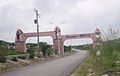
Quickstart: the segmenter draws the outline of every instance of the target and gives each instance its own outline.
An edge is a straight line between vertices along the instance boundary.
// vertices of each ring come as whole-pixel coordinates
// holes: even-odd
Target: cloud
[[[0,35],[3,35],[0,39],[2,39],[10,41],[14,41],[14,38],[16,29],[20,28],[21,29],[25,32],[34,31],[36,31],[36,27],[33,22],[35,15],[34,8],[36,8],[39,10],[39,14],[41,14],[41,16],[39,20],[40,30],[41,31],[46,31],[53,30],[55,26],[59,26],[61,28],[62,32],[62,34],[72,34],[79,33],[94,32],[97,27],[101,28],[106,31],[106,29],[108,29],[110,23],[114,28],[120,28],[120,21],[119,23],[120,17],[120,1],[118,0],[26,0],[28,1],[22,0],[4,0],[0,1]],[[32,43],[36,41],[32,39]],[[47,41],[47,39],[43,39],[41,40]],[[74,43],[73,41],[72,45]],[[69,41],[68,43],[70,43]],[[66,23],[63,23],[64,22]],[[53,24],[50,24],[51,23]]]
[[[34,11],[30,8],[32,7],[30,6],[27,7],[26,3],[21,1],[21,2],[19,1],[17,2],[8,4],[8,5],[5,4],[4,6],[0,8],[0,28],[1,26],[0,30],[0,34],[3,35],[0,39],[11,41],[14,41],[15,33],[15,31],[19,28],[23,29],[23,30],[28,28],[29,29],[29,24],[31,25],[33,22],[29,19],[33,19],[32,12],[30,11]],[[28,25],[27,27],[26,25],[27,25]]]

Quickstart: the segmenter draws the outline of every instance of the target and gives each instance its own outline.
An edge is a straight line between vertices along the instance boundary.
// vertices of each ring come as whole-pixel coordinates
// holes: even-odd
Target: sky
[[[14,42],[15,38],[15,33],[17,29],[21,29],[24,32],[35,32],[36,30],[36,26],[34,23],[35,16],[35,12],[34,9],[37,9],[39,12],[40,16],[39,21],[40,31],[53,31],[56,26],[60,27],[62,34],[81,34],[85,33],[94,32],[96,28],[99,28],[107,32],[109,25],[115,29],[120,29],[120,0],[0,0],[0,40],[4,40],[10,42]],[[89,39],[80,39],[76,40],[69,40],[65,41],[66,46],[67,45],[91,43],[92,41]],[[40,41],[44,41],[50,43],[51,45],[52,41],[52,38],[50,37],[40,37]],[[37,42],[36,38],[30,38],[26,40],[28,41],[26,42]]]

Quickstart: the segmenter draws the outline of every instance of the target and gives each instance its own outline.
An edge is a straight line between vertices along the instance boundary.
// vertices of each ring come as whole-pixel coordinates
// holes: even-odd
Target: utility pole
[[[39,28],[38,19],[39,13],[38,15],[38,10],[34,9],[34,10],[36,14],[36,20],[35,18],[34,22],[37,26],[37,53],[41,52],[39,50],[40,47],[39,42]]]

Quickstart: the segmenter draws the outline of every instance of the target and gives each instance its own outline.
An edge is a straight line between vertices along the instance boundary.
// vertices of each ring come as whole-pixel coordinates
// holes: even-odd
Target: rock
[[[108,74],[103,74],[105,75],[101,75],[104,76],[108,76]]]
[[[43,62],[47,60],[45,58],[41,58],[42,63]]]
[[[116,64],[119,64],[120,62],[120,61],[116,61]]]
[[[34,58],[35,63],[36,62],[40,61],[40,58],[36,56]]]
[[[17,59],[20,64],[26,66],[24,65],[29,65],[31,63],[26,60],[18,59]]]
[[[21,65],[17,62],[9,60],[7,60],[7,63],[11,64],[11,66],[19,66]]]
[[[88,73],[88,76],[93,76],[93,74],[92,73]]]
[[[40,58],[36,56],[35,55],[34,59],[39,60],[40,60]]]
[[[0,71],[8,71],[6,70],[10,69],[10,67],[7,63],[3,63],[1,64],[0,62]]]
[[[88,71],[89,73],[93,73],[93,69],[89,68]]]

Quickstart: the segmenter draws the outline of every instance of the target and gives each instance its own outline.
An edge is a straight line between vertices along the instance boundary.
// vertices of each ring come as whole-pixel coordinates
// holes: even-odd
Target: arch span
[[[16,50],[22,53],[26,53],[26,39],[30,38],[31,37],[37,37],[37,32],[23,33],[22,30],[18,29],[16,32],[15,42],[15,46]],[[60,30],[57,26],[54,30],[54,31],[40,32],[39,31],[39,35],[40,37],[49,36],[53,39],[53,46],[56,50],[58,47],[56,47],[58,43],[57,41],[58,41],[57,37],[58,39],[57,34],[58,32],[59,34]]]
[[[93,42],[93,48],[94,48],[98,45],[96,44],[100,44],[102,40],[101,37],[101,35],[99,34],[101,34],[98,28],[96,29],[94,33],[90,33],[80,34],[73,34],[65,35],[61,35],[61,31],[59,27],[55,27],[54,31],[40,32],[39,33],[40,38],[41,37],[45,36],[49,36],[52,37],[53,41],[53,48],[58,51],[58,54],[61,55],[62,54],[63,56],[64,52],[64,42],[69,39],[79,39],[90,38]],[[24,53],[26,52],[26,39],[32,37],[37,37],[37,32],[25,33],[22,32],[22,30],[18,29],[16,32],[15,44],[17,52],[18,51]]]
[[[64,54],[64,43],[66,40],[75,39],[79,39],[90,38],[93,42],[93,48],[94,48],[103,41],[102,40],[101,38],[99,29],[97,28],[94,33],[90,33],[78,34],[73,34],[65,35],[61,35],[60,40],[59,38],[60,42],[60,49],[62,54]]]

